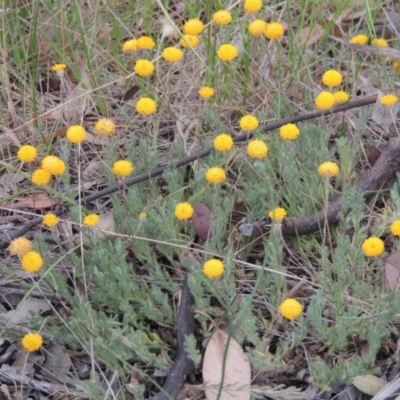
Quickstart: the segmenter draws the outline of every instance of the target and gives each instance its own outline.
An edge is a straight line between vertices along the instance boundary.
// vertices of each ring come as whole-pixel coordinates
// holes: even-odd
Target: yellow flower
[[[263,141],[257,140],[254,140],[250,141],[247,147],[247,152],[250,157],[255,158],[262,159],[267,155],[268,151],[268,147]]]
[[[115,162],[113,166],[113,171],[115,175],[120,176],[128,176],[132,173],[134,168],[132,163],[130,161],[124,160],[120,160],[116,162]]]
[[[301,303],[295,299],[291,298],[287,298],[280,304],[279,308],[278,308],[281,315],[286,318],[290,320],[292,320],[300,316],[303,310],[303,307]]]
[[[175,47],[168,47],[164,49],[162,53],[162,57],[167,61],[173,63],[181,60],[183,56],[183,52],[179,49]]]
[[[83,221],[84,225],[89,226],[93,226],[97,225],[100,221],[100,217],[96,214],[93,213],[86,216]]]
[[[153,39],[151,37],[147,36],[143,36],[137,39],[137,45],[139,49],[152,49],[155,47],[155,43]]]
[[[213,20],[216,24],[221,25],[225,25],[229,24],[232,20],[232,16],[230,12],[225,10],[221,10],[216,12],[213,14]]]
[[[111,119],[102,118],[97,121],[94,127],[94,130],[95,134],[100,135],[111,135],[115,132],[116,128],[116,126],[115,122]]]
[[[143,221],[147,219],[147,213],[144,211],[143,211],[139,213],[139,220]]]
[[[72,143],[80,143],[85,139],[86,135],[86,131],[84,127],[80,125],[73,125],[68,128],[66,135],[68,140]]]
[[[240,126],[242,130],[247,131],[251,131],[257,129],[259,125],[258,119],[255,117],[251,115],[245,115],[247,116],[243,116],[240,120]]]
[[[348,101],[349,99],[349,94],[344,91],[337,91],[333,93],[335,101],[335,103],[343,103]]]
[[[380,103],[383,105],[387,106],[391,106],[392,105],[398,101],[398,97],[396,95],[392,94],[386,94],[388,95],[383,95],[380,99]]]
[[[187,35],[186,33],[180,41],[180,43],[184,48],[188,48],[192,47],[194,48],[198,46],[200,42],[200,40],[197,36],[193,35]],[[189,45],[190,43],[190,46]]]
[[[215,149],[221,152],[228,151],[232,148],[234,143],[232,137],[227,134],[224,133],[217,135],[213,143]]]
[[[187,202],[182,202],[184,203],[178,203],[175,208],[174,214],[177,219],[181,220],[185,220],[191,218],[193,214],[194,210],[191,204]]]
[[[22,260],[21,262],[23,270],[24,268],[27,272],[31,273],[36,272],[41,268],[43,264],[43,260],[39,253],[38,253],[34,251],[28,251],[27,253],[22,256]]]
[[[218,167],[212,167],[207,170],[205,174],[205,178],[209,183],[218,184],[223,182],[226,178],[226,174],[224,170],[222,168]]]
[[[326,91],[322,91],[316,98],[315,100],[315,104],[319,110],[327,110],[331,108],[334,105],[335,101],[334,95],[331,93]]]
[[[66,64],[60,63],[59,64],[55,64],[52,66],[52,70],[55,72],[62,71],[65,69],[66,69]]]
[[[236,58],[238,54],[238,50],[234,45],[230,44],[225,44],[220,46],[217,52],[217,55],[220,60],[229,62]]]
[[[58,218],[55,214],[51,213],[47,213],[43,218],[43,224],[48,227],[52,227],[57,225],[59,222]]]
[[[51,179],[51,175],[48,171],[41,168],[39,168],[34,171],[31,178],[32,182],[36,185],[46,185]]]
[[[214,96],[215,95],[215,91],[212,87],[204,86],[200,88],[199,91],[198,90],[200,96],[204,98],[209,98]]]
[[[371,41],[371,45],[386,47],[390,46],[389,45],[387,41],[385,39],[381,38],[375,38],[377,39],[372,39]]]
[[[204,263],[203,268],[203,272],[207,278],[217,278],[221,276],[223,274],[224,270],[224,263],[217,259],[211,259]]]
[[[148,60],[144,59],[139,59],[136,63],[134,67],[134,70],[137,75],[145,77],[150,75],[152,74],[154,70],[154,66],[152,62]]]
[[[367,257],[375,257],[381,255],[384,251],[384,244],[383,240],[377,237],[370,237],[363,241],[362,245],[362,249],[364,253]]]
[[[319,175],[323,176],[324,177],[336,177],[339,173],[339,166],[334,162],[326,161],[328,162],[324,162],[319,166],[318,171]]]
[[[255,12],[259,11],[262,7],[262,0],[245,0],[244,7],[245,10],[249,13]]]
[[[271,22],[273,23],[268,23],[266,28],[264,32],[265,37],[268,39],[272,40],[276,40],[282,37],[284,33],[284,28],[282,24],[275,22]]]
[[[17,255],[21,257],[27,253],[32,250],[32,244],[30,240],[24,237],[20,237],[11,241],[8,247],[8,251],[9,251],[11,255]]]
[[[365,45],[368,41],[368,37],[366,35],[360,34],[355,36],[350,39],[350,43],[354,44]]]
[[[294,124],[288,123],[290,124],[283,125],[280,129],[280,135],[283,139],[288,140],[294,140],[299,136],[300,132],[300,131],[296,125]]]
[[[258,19],[256,19],[249,24],[248,29],[249,33],[254,36],[257,37],[261,36],[266,30],[267,26],[267,24],[264,20]]]
[[[64,162],[56,156],[50,155],[43,158],[41,165],[42,168],[47,171],[52,175],[60,175],[64,173],[66,168],[66,166]]]
[[[400,71],[400,62],[396,60],[394,60],[393,63],[393,67],[392,67],[394,71]]]
[[[31,352],[39,350],[40,348],[43,344],[43,339],[41,335],[37,333],[27,333],[23,338],[21,343],[24,348],[28,351]]]
[[[145,97],[140,99],[139,100],[136,105],[136,111],[141,114],[148,115],[149,115],[153,114],[156,110],[156,102],[150,98]]]
[[[281,207],[277,207],[269,212],[268,215],[272,220],[282,220],[287,214],[286,210],[285,209]]]
[[[329,87],[335,87],[341,84],[343,78],[341,73],[339,71],[335,70],[332,69],[325,72],[322,77],[322,80],[325,85]]]
[[[400,236],[400,219],[395,221],[391,224],[390,229],[391,233],[395,236]]]
[[[122,52],[124,53],[138,50],[139,46],[138,45],[138,40],[134,39],[129,39],[131,40],[128,40],[123,43]]]
[[[184,33],[188,35],[192,35],[196,36],[202,33],[204,26],[202,22],[198,19],[190,19],[184,24],[183,29]]]
[[[30,145],[23,145],[19,150],[17,154],[17,158],[18,157],[20,161],[25,162],[30,162],[34,161],[37,155],[37,149],[34,147]]]

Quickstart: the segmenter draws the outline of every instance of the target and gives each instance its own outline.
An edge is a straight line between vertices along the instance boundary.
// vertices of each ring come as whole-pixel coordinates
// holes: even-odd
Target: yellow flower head
[[[271,219],[272,220],[282,220],[287,214],[286,210],[285,209],[281,207],[277,207],[269,212],[268,215]]]
[[[40,348],[43,344],[43,339],[41,335],[37,333],[27,333],[23,338],[21,343],[22,345],[27,351],[32,352],[39,350]]]
[[[249,23],[248,29],[249,33],[254,36],[257,37],[261,36],[265,32],[267,27],[267,23],[263,20],[259,19],[257,19]]]
[[[370,237],[363,241],[362,245],[362,249],[364,253],[367,257],[375,257],[381,255],[384,251],[384,244],[383,240],[377,237]]]
[[[380,103],[383,105],[387,106],[391,106],[392,105],[398,101],[398,97],[396,95],[392,94],[386,94],[388,95],[383,95],[380,99]]]
[[[232,137],[227,134],[224,133],[217,135],[213,143],[215,149],[221,152],[229,151],[233,146],[234,143]]]
[[[16,255],[20,257],[21,257],[27,253],[32,250],[32,244],[30,240],[24,237],[20,237],[11,241],[8,247],[8,251],[9,251],[11,255]]]
[[[322,91],[316,98],[315,100],[315,104],[318,109],[323,110],[327,110],[331,108],[334,105],[335,101],[334,95],[331,93],[326,91]]]
[[[116,126],[115,122],[111,119],[102,118],[97,121],[94,127],[94,130],[95,134],[103,136],[107,136],[111,135],[115,132],[116,128]]]
[[[180,44],[185,48],[190,48],[190,46],[194,48],[198,46],[200,42],[200,38],[199,40],[198,36],[192,35],[187,35],[187,34],[183,36],[184,37],[180,40]]]
[[[23,270],[24,268],[27,272],[31,273],[36,272],[41,268],[43,264],[43,260],[39,253],[38,253],[34,251],[28,251],[27,253],[22,256],[22,260],[21,262]]]
[[[225,44],[220,46],[217,52],[217,55],[220,60],[224,61],[229,62],[233,60],[237,57],[238,53],[238,50],[234,45],[230,44]]]
[[[116,162],[115,162],[113,166],[113,171],[115,175],[120,176],[128,176],[133,172],[134,168],[133,164],[129,161],[125,160],[120,160]]]
[[[245,0],[244,5],[244,9],[248,12],[246,13],[251,13],[259,11],[262,7],[262,0]]]
[[[215,95],[215,91],[212,87],[204,86],[200,88],[198,92],[201,97],[206,98],[210,98],[214,96]]]
[[[183,29],[184,33],[188,35],[192,35],[196,36],[202,33],[204,26],[202,22],[198,19],[190,19],[184,24]]]
[[[140,76],[146,77],[151,75],[152,74],[154,70],[154,66],[152,62],[148,60],[144,59],[139,59],[135,64],[134,69],[135,73]]]
[[[337,91],[333,93],[335,101],[335,103],[343,103],[349,101],[349,94],[344,91]]]
[[[218,184],[223,182],[226,178],[226,174],[224,170],[222,168],[218,167],[214,167],[208,169],[205,174],[205,178],[209,183]]]
[[[174,214],[177,219],[181,220],[185,220],[191,218],[193,214],[194,210],[191,204],[187,202],[181,202],[183,203],[178,203],[175,208]]]
[[[242,130],[247,131],[251,131],[257,129],[259,125],[258,119],[254,116],[250,115],[246,115],[241,118],[239,124]]]
[[[247,147],[247,152],[250,157],[259,159],[263,159],[267,155],[268,151],[269,150],[267,145],[262,141],[258,140],[253,140],[251,141],[250,141]]]
[[[217,259],[211,259],[204,263],[203,268],[203,272],[206,277],[211,278],[217,278],[221,276],[223,274],[224,270],[224,266],[223,262]]]
[[[59,223],[59,219],[58,218],[55,214],[51,213],[47,213],[43,218],[43,224],[48,227],[52,227],[57,225]]]
[[[143,36],[137,39],[137,45],[139,49],[152,49],[155,47],[155,43],[153,39],[151,37],[147,36]]]
[[[400,71],[400,62],[396,60],[393,61],[393,65],[392,67],[394,71]]]
[[[143,98],[139,99],[136,105],[136,111],[141,114],[146,115],[150,115],[156,112],[156,102],[150,98],[144,97],[146,98]]]
[[[17,156],[21,162],[31,162],[35,160],[37,155],[37,149],[34,147],[30,145],[23,145],[18,151]]]
[[[131,40],[128,40],[123,43],[122,50],[123,53],[136,51],[139,47],[138,44],[138,40],[134,39],[129,39]]]
[[[319,166],[318,171],[319,175],[330,178],[331,177],[336,177],[339,173],[339,167],[335,162],[327,161],[328,162],[324,162]]]
[[[59,158],[56,156],[50,155],[43,158],[41,165],[42,168],[47,171],[52,175],[60,175],[64,173],[66,168],[66,166],[64,162]]]
[[[292,320],[300,316],[303,310],[303,307],[301,303],[295,299],[291,298],[287,298],[280,304],[279,308],[278,308],[281,315],[286,318],[290,320]]]
[[[89,226],[93,226],[97,225],[100,221],[100,217],[96,214],[93,213],[86,216],[83,221],[84,225]]]
[[[34,171],[31,178],[32,183],[36,185],[45,185],[49,183],[51,179],[51,174],[47,170],[40,168]]]
[[[400,236],[400,219],[395,221],[391,224],[390,229],[391,233],[395,236]]]
[[[221,10],[216,12],[213,14],[213,21],[218,25],[225,25],[229,24],[232,20],[232,16],[230,12],[225,10]]]
[[[325,85],[329,87],[335,87],[341,84],[343,78],[341,73],[339,71],[335,70],[332,69],[325,72],[322,77],[322,80]]]
[[[143,221],[147,219],[147,213],[144,211],[143,211],[139,213],[139,220]]]
[[[365,35],[361,34],[353,36],[350,40],[350,43],[355,44],[363,45],[367,44],[368,40],[368,37]]]
[[[385,39],[381,38],[371,39],[371,45],[379,46],[384,47],[388,47],[389,45],[387,41]]]
[[[280,129],[280,135],[283,139],[288,140],[294,140],[299,136],[300,132],[300,131],[296,125],[294,124],[288,123],[290,124],[283,125]]]
[[[268,23],[266,28],[264,32],[265,37],[268,39],[272,40],[276,40],[282,37],[284,33],[284,27],[282,24],[275,22],[271,22],[273,23]]]
[[[80,125],[73,125],[68,128],[66,135],[68,140],[72,143],[80,143],[85,139],[86,135],[86,131],[84,127]]]
[[[60,63],[59,64],[55,64],[52,66],[52,70],[55,72],[57,72],[62,71],[66,69],[66,64]]]
[[[168,47],[164,49],[162,53],[162,57],[167,61],[173,63],[179,61],[183,58],[183,51],[175,47]]]

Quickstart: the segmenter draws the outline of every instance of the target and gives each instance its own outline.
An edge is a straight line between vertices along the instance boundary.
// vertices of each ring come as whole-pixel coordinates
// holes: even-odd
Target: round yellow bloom
[[[215,149],[221,152],[229,151],[233,146],[234,143],[232,137],[227,134],[224,133],[217,135],[213,143]]]
[[[336,177],[339,173],[339,166],[334,162],[326,161],[328,162],[324,162],[319,166],[318,171],[319,175],[323,176],[324,177]]]
[[[20,237],[11,241],[8,247],[8,251],[9,251],[11,255],[16,255],[20,257],[21,257],[27,253],[32,250],[32,244],[30,240],[24,237]]]
[[[70,127],[69,127],[66,134],[68,140],[72,143],[80,143],[85,139],[86,135],[86,131],[84,127],[80,125],[74,125]]]
[[[285,209],[281,207],[277,207],[269,212],[268,215],[272,220],[282,220],[287,214],[286,210]]]
[[[394,71],[400,71],[400,62],[396,60],[394,60],[393,63],[393,67],[392,67]]]
[[[247,131],[251,131],[257,129],[259,125],[258,119],[254,116],[250,115],[245,115],[247,116],[243,116],[240,120],[240,126],[242,130]]]
[[[59,222],[58,218],[55,214],[51,213],[47,213],[43,218],[43,224],[48,227],[52,227],[57,225]]]
[[[137,45],[139,49],[152,49],[155,47],[155,43],[153,39],[151,37],[147,36],[143,36],[137,39]]]
[[[21,262],[23,270],[24,269],[30,273],[36,272],[41,268],[43,264],[43,260],[39,253],[38,253],[34,251],[30,251],[23,255],[22,258]]]
[[[341,84],[343,78],[341,73],[339,71],[335,70],[332,69],[325,72],[322,77],[322,80],[325,85],[329,87],[335,87]]]
[[[350,39],[350,43],[354,44],[365,45],[368,41],[368,37],[366,35],[360,34],[358,35],[356,35]]]
[[[102,135],[106,136],[111,135],[115,132],[116,128],[116,126],[115,122],[111,119],[102,118],[97,121],[94,127],[94,133],[98,135]]]
[[[187,202],[182,202],[184,203],[178,203],[175,208],[174,214],[177,219],[181,220],[185,220],[191,218],[193,214],[194,210],[191,204]]]
[[[93,213],[86,216],[83,221],[84,225],[89,226],[93,226],[97,225],[100,221],[100,217],[96,214]]]
[[[47,171],[52,175],[60,175],[64,173],[66,168],[66,166],[64,162],[59,158],[56,156],[50,155],[43,158],[41,165],[42,168]]]
[[[115,175],[120,176],[128,176],[133,172],[134,168],[133,164],[129,161],[125,160],[120,160],[116,162],[115,162],[113,166],[113,171]]]
[[[52,70],[55,72],[62,71],[67,68],[66,64],[62,63],[58,63],[60,64],[55,64],[52,66]]]
[[[294,124],[288,123],[290,124],[283,125],[280,129],[280,135],[283,139],[288,140],[294,140],[299,136],[300,132],[300,131],[296,125]]]
[[[386,94],[388,95],[383,95],[380,99],[380,103],[383,105],[388,106],[392,105],[398,101],[398,97],[396,95],[392,94]]]
[[[262,0],[245,0],[244,7],[245,10],[249,13],[255,12],[259,11],[262,7]]]
[[[375,257],[381,255],[384,251],[384,244],[383,240],[377,237],[370,237],[363,241],[362,245],[362,249],[364,253],[367,257]]]
[[[215,95],[215,91],[212,87],[204,86],[200,88],[198,92],[201,97],[206,98],[210,98],[214,96]]]
[[[145,77],[150,76],[153,72],[154,70],[154,66],[152,62],[148,60],[144,59],[139,59],[136,63],[134,67],[134,70],[137,75]]]
[[[213,167],[209,169],[208,169],[205,174],[205,178],[209,183],[218,184],[223,182],[226,178],[226,174],[224,170],[222,168],[218,167]]]
[[[221,25],[225,25],[229,24],[232,20],[232,16],[230,12],[225,10],[221,10],[216,12],[213,14],[213,20],[216,24]]]
[[[387,41],[385,39],[381,38],[371,39],[371,45],[379,46],[384,47],[388,47],[389,45]]]
[[[162,53],[162,57],[167,61],[173,63],[179,61],[183,58],[183,51],[175,47],[168,47],[164,49]]]
[[[207,278],[217,278],[221,276],[223,274],[224,270],[224,263],[217,259],[211,259],[204,263],[203,268],[203,272]]]
[[[267,24],[265,21],[260,19],[256,19],[249,24],[248,29],[249,33],[254,36],[257,37],[261,36],[265,32],[267,28]]]
[[[300,316],[303,310],[303,307],[301,303],[295,299],[291,298],[287,298],[280,304],[279,308],[278,308],[281,315],[286,318],[290,320],[292,320]]]
[[[327,110],[331,108],[334,105],[335,101],[334,95],[331,93],[326,91],[322,91],[316,98],[315,100],[315,104],[319,110]]]
[[[269,150],[267,145],[262,141],[258,140],[253,140],[251,141],[250,141],[247,147],[247,152],[250,157],[255,158],[262,159],[267,155],[268,151]]]
[[[272,40],[276,40],[282,37],[284,33],[284,28],[282,24],[275,22],[271,22],[273,23],[268,23],[266,28],[264,32],[265,37],[268,39]]]
[[[391,224],[390,229],[391,233],[395,236],[400,236],[400,219],[395,221]]]
[[[40,348],[43,344],[43,339],[41,335],[37,333],[27,333],[23,338],[21,343],[22,345],[27,351],[32,352],[39,350]]]
[[[180,43],[184,48],[188,48],[192,47],[194,48],[198,46],[200,42],[200,38],[199,40],[198,36],[192,35],[184,35],[182,39],[181,38]],[[189,45],[190,43],[190,46]]]
[[[138,45],[138,40],[134,39],[131,39],[124,42],[122,48],[122,52],[124,53],[138,50],[139,46]]]
[[[238,54],[238,50],[234,45],[230,44],[225,44],[220,46],[217,52],[217,55],[220,60],[224,61],[229,62],[236,58]]]
[[[202,33],[204,26],[202,22],[198,19],[190,19],[184,24],[183,29],[184,33],[188,35],[192,35],[196,36]]]
[[[34,171],[31,178],[32,183],[33,183],[36,185],[46,185],[51,179],[51,174],[47,170],[40,168]]]
[[[35,160],[37,155],[37,149],[34,147],[30,145],[23,145],[18,151],[17,156],[21,162],[31,162]]]
[[[156,112],[156,102],[150,98],[145,97],[145,98],[140,98],[136,105],[136,111],[141,114],[146,115],[150,115]]]
[[[333,93],[335,101],[335,103],[343,103],[348,101],[349,99],[349,94],[344,91],[337,91]]]
[[[144,211],[143,211],[139,213],[139,220],[143,221],[147,219],[147,213]]]

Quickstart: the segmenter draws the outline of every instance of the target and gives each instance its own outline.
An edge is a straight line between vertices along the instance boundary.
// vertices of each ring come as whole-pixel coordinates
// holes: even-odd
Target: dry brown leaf
[[[251,380],[251,373],[250,364],[246,355],[240,345],[232,338],[228,341],[228,335],[220,329],[217,329],[208,343],[205,353],[203,363],[203,380],[205,384],[205,395],[208,400],[217,400],[219,389],[222,382],[222,368],[225,361],[225,371],[223,384],[223,388],[221,392],[220,400],[232,400],[237,399],[246,400],[250,400],[251,396],[250,390]],[[225,349],[228,344],[226,360],[224,360]]]
[[[48,301],[44,299],[30,298],[24,302],[14,310],[11,310],[6,313],[0,315],[0,317],[9,321],[13,324],[23,323],[27,323],[32,317],[31,313],[36,314],[40,314],[50,310],[50,306]]]
[[[366,394],[373,396],[379,392],[382,388],[388,384],[388,382],[384,380],[373,375],[369,374],[370,375],[363,375],[357,376],[353,379],[352,383],[357,389]]]
[[[49,208],[53,206],[58,203],[56,201],[50,198],[48,193],[44,191],[38,191],[30,194],[23,198],[6,203],[4,206],[6,208],[16,209],[23,208],[35,209],[36,210]]]
[[[212,219],[212,212],[208,207],[200,203],[195,206],[193,215],[191,221],[194,229],[201,240],[205,241],[212,237],[211,225]]]
[[[321,25],[317,24],[312,28],[306,27],[300,30],[298,34],[299,38],[300,44],[306,48],[310,47],[311,46],[317,42],[322,36],[324,34],[325,30]]]
[[[400,251],[394,251],[384,259],[385,265],[385,273],[386,279],[391,290],[394,290],[399,287],[400,283]]]
[[[46,361],[41,371],[44,376],[50,380],[54,382],[65,382],[69,380],[68,375],[69,370],[72,366],[72,362],[65,346],[60,345],[56,344],[51,344],[46,346]]]

